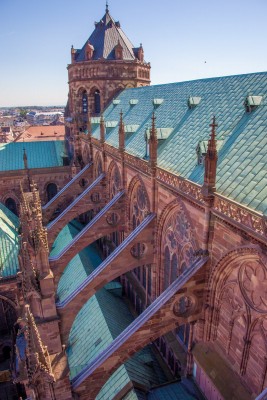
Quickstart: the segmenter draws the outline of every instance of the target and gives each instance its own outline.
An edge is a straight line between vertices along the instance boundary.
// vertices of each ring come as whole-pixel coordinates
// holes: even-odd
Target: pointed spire
[[[100,123],[100,142],[103,143],[105,142],[105,124],[103,116],[103,114],[101,114]]]
[[[203,195],[207,198],[211,197],[216,190],[216,176],[217,160],[218,158],[216,144],[217,144],[216,135],[216,128],[217,126],[215,116],[214,116],[210,125],[211,129],[211,133],[210,138],[208,142],[208,146],[207,153],[205,159],[205,169],[204,182],[202,190]]]
[[[90,136],[92,132],[91,119],[90,108],[88,105],[87,120],[87,124],[88,136]]]
[[[24,167],[27,172],[27,176],[28,184],[29,191],[31,191],[31,182],[30,173],[28,165],[28,160],[25,148],[23,148],[23,157]]]
[[[27,169],[28,169],[28,161],[26,151],[24,147],[23,149],[23,154],[24,168]]]
[[[218,125],[216,123],[215,116],[213,116],[213,119],[211,124],[210,125],[211,129],[212,127],[211,132],[210,139],[208,143],[208,151],[212,151],[217,153],[216,146],[216,129]]]
[[[108,1],[106,1],[106,13],[110,12],[109,11]]]
[[[157,150],[158,142],[157,135],[157,131],[155,123],[156,117],[155,118],[155,114],[153,111],[152,120],[152,126],[150,130],[149,147],[149,159],[150,165],[151,167],[155,167],[157,164]]]
[[[125,132],[123,120],[123,113],[121,109],[120,116],[119,133],[119,149],[122,153],[125,149]]]
[[[34,318],[30,310],[29,305],[25,305],[25,319],[27,322],[27,330],[25,331],[26,335],[27,346],[28,374],[30,382],[35,379],[35,374],[44,374],[47,379],[52,382],[54,381],[54,375],[53,375],[48,353],[46,347],[44,347]]]

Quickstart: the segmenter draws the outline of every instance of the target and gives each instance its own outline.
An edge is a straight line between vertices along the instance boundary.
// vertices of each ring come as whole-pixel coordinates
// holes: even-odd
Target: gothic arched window
[[[170,284],[176,280],[176,278],[190,266],[194,260],[194,252],[195,244],[189,221],[185,213],[182,209],[177,207],[177,209],[168,216],[164,225],[163,231],[162,250],[162,262],[163,260],[162,271],[164,275],[162,277],[161,284],[162,290],[165,290]]]
[[[12,212],[16,215],[18,215],[16,203],[14,199],[10,198],[8,198],[5,202],[5,206]]]
[[[168,247],[165,248],[164,261],[164,291],[169,286],[169,282],[170,266],[170,252]]]
[[[88,98],[87,93],[85,90],[82,94],[82,112],[83,114],[87,114],[88,112]]]
[[[100,93],[98,89],[96,91],[95,89],[94,98],[94,106],[95,110],[94,110],[96,114],[98,114],[102,111],[101,110]]]
[[[117,165],[115,164],[112,170],[110,178],[110,195],[112,199],[119,191],[121,187],[121,179],[120,172]]]
[[[47,200],[50,201],[57,193],[57,185],[54,183],[49,183],[47,186],[46,190],[47,194]]]
[[[172,283],[177,277],[178,261],[177,255],[175,254],[173,254],[171,264],[171,282],[169,283]]]

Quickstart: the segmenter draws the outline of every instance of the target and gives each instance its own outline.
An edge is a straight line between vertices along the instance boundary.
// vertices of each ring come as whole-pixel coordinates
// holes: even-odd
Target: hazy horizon
[[[151,63],[151,84],[158,84],[266,71],[267,55],[264,50],[267,31],[265,17],[267,10],[267,0],[256,0],[252,3],[247,0],[219,0],[215,2],[211,0],[193,0],[186,2],[182,0],[152,1],[109,0],[110,15],[121,23],[121,27],[135,47],[143,44],[146,61]],[[33,104],[37,106],[66,105],[68,96],[68,77],[66,68],[70,60],[71,45],[80,49],[94,30],[94,21],[99,21],[105,13],[105,1],[80,0],[78,5],[71,0],[48,0],[44,2],[14,0],[10,1],[2,0],[0,7],[2,18],[0,29],[0,38],[1,50],[5,60],[1,62],[0,107],[24,107]]]

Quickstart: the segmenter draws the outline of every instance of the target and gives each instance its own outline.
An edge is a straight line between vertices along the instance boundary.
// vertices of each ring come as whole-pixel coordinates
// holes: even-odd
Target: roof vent
[[[188,106],[191,110],[192,109],[197,106],[200,102],[201,101],[201,97],[196,97],[190,96],[188,100]]]
[[[153,101],[153,105],[157,107],[163,103],[164,99],[158,98],[154,98]]]
[[[136,99],[130,99],[129,103],[130,105],[134,105],[138,104],[138,101],[140,100]]]
[[[100,117],[92,117],[91,120],[91,124],[100,124]]]
[[[106,121],[105,124],[106,128],[113,128],[117,126],[118,125],[118,121]]]
[[[134,133],[138,130],[139,126],[140,125],[125,125],[124,128],[125,133]]]
[[[113,99],[113,105],[117,105],[120,104],[120,100],[118,99]]]
[[[260,105],[262,101],[263,96],[254,96],[248,95],[250,96],[247,96],[244,103],[246,110],[246,112],[250,112],[252,111]]]
[[[201,140],[203,141],[199,141],[199,142],[196,149],[197,155],[197,161],[198,165],[200,165],[204,164],[204,160],[207,153],[208,147],[208,140]],[[218,152],[224,144],[224,140],[216,140],[216,148]]]
[[[157,134],[157,139],[160,140],[164,140],[168,138],[173,131],[173,128],[156,128]],[[148,127],[146,130],[146,135],[149,140],[150,134],[150,130]]]

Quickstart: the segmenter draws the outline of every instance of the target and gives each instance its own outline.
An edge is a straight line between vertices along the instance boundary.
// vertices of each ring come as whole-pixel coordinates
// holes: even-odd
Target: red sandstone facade
[[[43,400],[94,399],[105,382],[118,366],[151,341],[155,341],[174,374],[194,376],[207,399],[253,399],[267,386],[267,331],[266,272],[267,228],[266,219],[256,212],[226,198],[216,192],[216,124],[213,120],[205,168],[205,178],[203,187],[157,167],[157,141],[154,117],[151,124],[149,161],[139,159],[125,152],[123,115],[120,121],[119,150],[106,143],[103,120],[100,141],[91,136],[90,116],[95,110],[95,89],[101,93],[101,111],[120,89],[149,83],[149,65],[140,60],[132,62],[96,60],[90,61],[90,47],[83,63],[74,62],[74,49],[72,64],[68,67],[70,86],[69,109],[75,120],[70,125],[74,146],[74,166],[67,166],[57,170],[31,171],[30,181],[35,183],[29,189],[27,171],[1,173],[2,203],[10,196],[20,208],[22,239],[20,255],[20,272],[16,280],[0,283],[1,299],[12,306],[20,320],[19,327],[27,342],[26,360],[20,359],[18,376],[14,379],[24,384],[28,395]],[[65,348],[72,323],[86,301],[100,288],[118,276],[136,311],[140,313],[156,302],[172,283],[190,269],[197,259],[200,268],[180,287],[178,282],[176,292],[162,302],[130,336],[118,343],[115,351],[107,355],[81,383],[70,386]],[[83,248],[102,237],[104,253],[124,242],[136,228],[146,221],[149,215],[153,216],[146,226],[119,254],[117,258],[102,271],[73,299],[65,306],[57,309],[55,295],[58,282],[68,262]],[[106,206],[119,193],[123,194],[94,224],[91,230],[57,260],[49,259],[49,249],[61,227],[85,212]],[[76,180],[53,201],[42,208],[47,202],[47,184],[55,183],[59,192],[81,169],[86,167]],[[81,100],[84,92],[88,95],[87,135],[80,132],[79,121],[83,121]],[[44,229],[57,209],[61,212],[50,229]],[[87,195],[79,197],[102,173],[102,177]],[[63,211],[76,199],[77,203],[66,212]],[[176,337],[179,329],[184,333],[183,339]],[[178,356],[177,342],[182,350]],[[221,377],[232,384],[226,385]],[[23,183],[22,192],[20,186],[21,179]],[[80,184],[83,178],[86,185]]]

